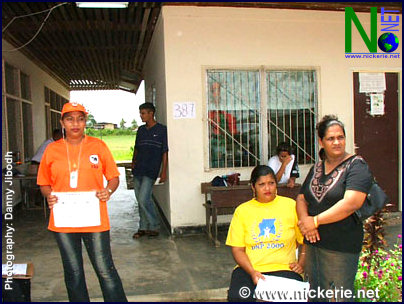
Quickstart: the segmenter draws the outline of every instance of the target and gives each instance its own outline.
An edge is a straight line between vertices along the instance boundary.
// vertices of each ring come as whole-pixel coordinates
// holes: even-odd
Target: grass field
[[[111,151],[116,162],[117,161],[131,161],[133,153],[131,148],[133,148],[135,141],[136,136],[128,135],[105,135],[101,137],[99,136],[93,136],[99,138],[103,140],[107,145]]]

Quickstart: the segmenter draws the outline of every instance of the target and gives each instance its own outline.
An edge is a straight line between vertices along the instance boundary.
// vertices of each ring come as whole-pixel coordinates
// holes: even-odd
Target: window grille
[[[22,122],[20,107],[20,103],[16,99],[10,98],[6,98],[6,104],[8,131],[8,150],[13,152],[17,152],[21,153],[22,149],[22,139],[21,120]]]
[[[246,71],[210,70],[207,72],[208,80],[208,119],[209,141],[209,163],[211,168],[248,167],[257,165],[259,161],[260,142],[259,138],[260,120],[259,112],[260,106],[259,71]]]
[[[32,106],[30,103],[22,102],[22,111],[23,127],[23,131],[24,149],[25,161],[29,161],[34,154],[33,145],[33,125],[32,110]]]
[[[315,121],[317,105],[317,84],[315,70],[281,70],[275,71],[253,70],[224,70],[208,69],[207,74],[208,101],[207,112],[209,143],[209,168],[218,168],[252,167],[265,162],[275,153],[276,146],[283,141],[290,142],[299,164],[309,164],[314,162],[316,146],[315,137]],[[261,147],[261,140],[268,138],[267,148]],[[261,86],[261,74],[266,86]],[[261,155],[266,151],[271,155]],[[260,115],[261,111],[267,115]],[[269,134],[262,134],[263,130]]]
[[[275,154],[277,144],[281,142],[288,142],[297,158],[298,164],[310,164],[314,162],[315,158],[315,121],[317,104],[315,71],[289,70],[285,71],[266,71],[267,92],[268,126],[269,133],[268,140],[268,152],[272,152],[271,156]]]

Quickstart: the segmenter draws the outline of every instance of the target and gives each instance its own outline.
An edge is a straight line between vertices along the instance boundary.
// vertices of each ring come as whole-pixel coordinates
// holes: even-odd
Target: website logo
[[[366,32],[359,19],[352,7],[345,7],[345,50],[346,58],[400,58],[400,53],[394,53],[397,49],[399,45],[399,41],[398,36],[394,33],[398,33],[400,28],[400,14],[394,14],[400,12],[396,10],[387,10],[382,7],[380,14],[380,20],[378,20],[377,7],[372,7],[370,10],[370,34]],[[361,37],[369,52],[367,53],[356,53],[351,50],[353,49],[352,42],[352,34],[353,28],[353,24]],[[380,22],[380,29],[381,33],[378,37],[378,22]],[[361,56],[347,56],[347,54],[356,54]],[[358,48],[358,45],[353,46]]]

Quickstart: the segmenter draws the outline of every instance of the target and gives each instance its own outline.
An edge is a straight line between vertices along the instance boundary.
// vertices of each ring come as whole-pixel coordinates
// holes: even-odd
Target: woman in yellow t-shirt
[[[297,262],[296,257],[296,249],[298,245],[303,243],[303,238],[297,225],[298,220],[295,208],[296,204],[295,200],[277,195],[277,181],[275,173],[269,166],[259,165],[252,170],[250,182],[254,195],[253,199],[240,205],[235,211],[229,229],[226,245],[231,246],[232,253],[237,265],[232,274],[228,297],[228,301],[255,301],[253,297],[255,288],[259,279],[264,279],[264,274],[282,277],[302,281],[302,277],[304,262],[304,248],[299,248],[300,255]]]

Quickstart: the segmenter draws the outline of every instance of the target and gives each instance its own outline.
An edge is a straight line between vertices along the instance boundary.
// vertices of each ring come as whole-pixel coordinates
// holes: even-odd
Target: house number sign
[[[196,107],[194,102],[177,102],[173,104],[173,113],[174,119],[194,119],[196,116]]]

